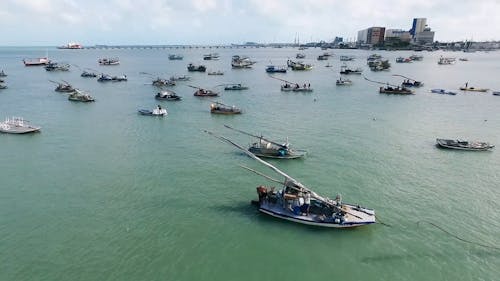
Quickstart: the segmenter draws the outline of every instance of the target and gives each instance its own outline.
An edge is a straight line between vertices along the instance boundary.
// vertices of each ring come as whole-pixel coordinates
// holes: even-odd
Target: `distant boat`
[[[348,79],[342,79],[342,77],[340,77],[340,78],[336,80],[336,85],[339,86],[348,86],[352,85],[352,81]]]
[[[218,53],[210,53],[212,54],[207,54],[203,56],[203,60],[218,60],[219,58],[220,57]]]
[[[341,55],[340,57],[340,61],[350,61],[354,60],[354,57],[352,56]]]
[[[23,62],[25,66],[37,66],[48,65],[50,62],[51,61],[47,58],[49,57],[44,57],[40,58],[35,58],[27,59],[23,59]]]
[[[72,85],[65,81],[61,82],[57,82],[50,80],[49,81],[58,85],[56,87],[53,91],[65,93],[70,93],[75,91],[75,89]]]
[[[468,59],[466,58],[459,58],[460,61],[468,61]]]
[[[97,80],[99,82],[119,82],[126,81],[128,80],[126,76],[126,75],[117,76],[113,76],[106,74],[100,74]]]
[[[84,70],[81,74],[81,77],[92,78],[98,77],[97,76],[97,74],[96,73]]]
[[[183,58],[183,56],[178,54],[171,54],[168,56],[169,60],[182,60]]]
[[[60,46],[56,48],[60,49],[83,49],[83,46],[82,45],[78,43],[71,42],[66,45]]]
[[[220,71],[212,71],[207,73],[209,75],[224,75],[224,72]]]
[[[0,122],[0,132],[4,133],[17,134],[24,134],[28,133],[39,132],[41,128],[41,127],[29,125],[27,121],[20,117],[12,117],[11,119],[7,118],[4,122]]]
[[[155,99],[159,100],[176,101],[181,101],[179,100],[183,99],[174,92],[170,90],[163,90],[155,95]]]
[[[492,95],[499,96],[500,96],[500,91],[494,91],[492,94]]]
[[[195,65],[191,63],[187,66],[188,71],[193,72],[204,72],[206,71],[206,67],[203,65]]]
[[[483,88],[479,88],[464,86],[466,87],[460,87],[459,89],[463,91],[482,92],[486,92],[490,89]]]
[[[412,59],[410,58],[398,57],[397,59],[396,57],[396,62],[399,63],[411,63],[412,61]]]
[[[443,89],[431,89],[431,92],[434,93],[440,94],[455,95],[458,93],[451,91],[450,91]]]
[[[317,60],[328,60],[329,56],[327,55],[319,55],[317,58]]]
[[[286,67],[282,66],[280,66],[268,65],[266,68],[266,72],[269,73],[286,73],[287,71]]]
[[[293,69],[291,70],[297,71],[310,70],[312,69],[312,65],[303,63],[304,62],[288,60],[287,63],[288,67],[290,67]]]
[[[297,53],[296,56],[297,59],[303,59],[307,56],[305,54],[301,53]]]
[[[224,104],[220,102],[215,102],[210,104],[210,112],[213,114],[232,115],[236,114],[240,114],[242,113],[241,109],[238,108],[234,106],[229,106]]]
[[[419,61],[423,60],[423,56],[421,55],[414,54],[409,57],[412,61]]]
[[[199,87],[188,85],[190,87],[197,89],[193,95],[199,97],[215,97],[219,95],[218,93],[212,90],[206,89]]]
[[[455,63],[455,58],[443,57],[441,56],[438,61],[438,64],[441,65],[450,65]]]
[[[157,107],[152,110],[142,109],[138,110],[138,113],[142,115],[151,116],[159,116],[161,117],[166,116],[168,115],[167,110],[158,105]]]
[[[68,97],[68,100],[72,101],[85,102],[94,102],[95,100],[93,97],[88,94],[83,92],[83,91],[76,89],[75,90],[75,91],[71,93]]]
[[[170,79],[172,81],[189,81],[190,79],[190,77],[185,75],[181,75],[183,76],[171,76]]]
[[[362,74],[362,71],[364,71],[360,68],[352,69],[350,68],[345,64],[341,66],[340,70],[340,74],[346,75],[353,74]]]
[[[119,65],[120,63],[120,62],[119,58],[115,57],[117,58],[102,58],[98,59],[98,63],[101,65]]]
[[[70,67],[70,65],[68,64],[62,64],[54,62],[51,62],[45,66],[44,67],[46,71],[69,71]]]
[[[249,88],[246,86],[242,86],[244,85],[237,83],[239,84],[235,84],[227,85],[224,87],[224,90],[246,90]]]
[[[5,73],[2,69],[0,72],[0,77],[7,77],[7,73],[6,75]]]
[[[397,87],[388,86],[384,86],[386,87],[380,87],[379,89],[379,93],[389,94],[404,95],[409,95],[414,94],[413,91],[407,88],[403,87],[395,86]]]
[[[152,81],[152,85],[157,87],[170,86],[175,86],[176,84],[174,80],[169,79],[165,79],[158,77]]]
[[[462,140],[444,139],[438,139],[440,138],[436,139],[436,143],[438,147],[453,149],[461,150],[476,151],[485,151],[494,148],[494,145],[491,144],[486,142],[471,142]]]
[[[256,62],[249,59],[248,57],[244,56],[235,55],[232,57],[231,66],[234,68],[240,69],[243,68],[251,68],[253,64],[257,63]]]

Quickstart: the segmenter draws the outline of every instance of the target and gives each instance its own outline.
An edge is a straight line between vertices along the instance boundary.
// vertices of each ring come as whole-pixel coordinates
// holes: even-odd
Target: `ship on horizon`
[[[60,49],[83,49],[83,46],[82,45],[78,43],[71,42],[66,45],[60,46],[56,48]]]

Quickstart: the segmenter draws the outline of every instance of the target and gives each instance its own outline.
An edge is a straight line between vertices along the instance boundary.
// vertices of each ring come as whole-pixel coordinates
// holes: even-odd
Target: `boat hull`
[[[436,145],[441,148],[458,150],[471,151],[487,151],[491,150],[495,146],[488,143],[482,142],[477,142],[475,143],[466,141],[462,142],[454,140],[444,139],[436,139]]]

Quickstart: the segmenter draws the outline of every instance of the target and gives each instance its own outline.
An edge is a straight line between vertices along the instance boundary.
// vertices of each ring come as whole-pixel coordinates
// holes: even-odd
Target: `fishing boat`
[[[169,60],[182,60],[183,58],[183,56],[179,54],[171,54],[168,56]]]
[[[68,96],[68,100],[72,101],[85,102],[94,102],[95,100],[92,96],[78,89],[76,89]]]
[[[207,54],[203,55],[203,60],[218,60],[219,58],[220,57],[218,53],[210,53],[212,54]]]
[[[443,57],[441,56],[438,61],[438,64],[441,65],[450,65],[455,63],[455,58]]]
[[[232,58],[231,65],[232,67],[237,69],[240,68],[251,68],[253,64],[257,63],[256,62],[249,59],[248,57],[244,56],[234,55]]]
[[[487,142],[471,142],[463,140],[445,139],[441,139],[437,138],[436,141],[437,146],[443,148],[462,150],[473,151],[486,151],[491,149],[495,146]]]
[[[464,87],[460,87],[459,89],[463,91],[480,92],[486,92],[490,89],[482,88],[469,87],[467,82]]]
[[[285,91],[286,92],[290,91],[297,92],[312,92],[313,90],[314,89],[310,87],[310,84],[306,84],[300,85],[296,83],[286,83],[281,85],[281,91]]]
[[[306,70],[310,70],[312,69],[312,65],[303,63],[304,62],[297,62],[290,60],[288,60],[287,63],[288,67],[293,68],[291,69],[297,71]]]
[[[280,66],[268,65],[266,68],[266,72],[269,73],[286,73],[287,71],[286,67],[282,66]]]
[[[71,42],[67,44],[62,46],[56,47],[59,49],[83,49],[83,46],[81,44],[73,42]]]
[[[187,66],[188,71],[193,72],[204,72],[206,71],[206,67],[203,65],[195,65],[191,63]]]
[[[236,114],[240,114],[242,113],[241,109],[238,108],[234,106],[229,106],[224,104],[220,102],[212,102],[210,106],[210,112],[213,114],[232,115]]]
[[[421,55],[414,54],[409,57],[412,61],[421,61],[423,60],[423,56]]]
[[[7,74],[3,71],[5,70],[1,70],[0,73],[0,77],[7,77]]]
[[[319,55],[317,58],[317,60],[328,60],[329,56],[325,55]]]
[[[372,60],[367,63],[371,71],[380,71],[389,70],[391,66],[391,65],[388,60],[384,60],[379,59],[375,60]]]
[[[38,132],[41,130],[41,127],[29,125],[28,122],[21,117],[13,117],[11,118],[7,118],[4,122],[0,122],[0,132],[4,133],[17,134],[25,134],[29,133]]]
[[[405,87],[395,86],[395,87],[388,85],[387,86],[379,88],[379,93],[387,94],[406,95],[410,95],[415,93],[411,90]]]
[[[254,154],[259,157],[269,158],[286,159],[294,159],[304,157],[307,153],[307,151],[299,149],[291,149],[288,139],[283,143],[281,143],[267,139],[262,136],[255,135],[226,125],[223,125],[227,128],[235,131],[258,139],[256,142],[252,143],[248,149],[248,151]]]
[[[126,75],[117,76],[113,76],[106,74],[100,74],[97,80],[99,82],[119,82],[126,81],[128,80]]]
[[[354,57],[352,56],[341,55],[340,57],[340,61],[353,61],[354,59]]]
[[[97,77],[97,74],[96,73],[84,70],[81,74],[81,77],[89,78],[93,78]]]
[[[57,84],[56,89],[55,87],[54,91],[59,92],[70,93],[75,91],[75,89],[72,85],[65,81],[59,82],[54,81],[50,80],[49,81],[55,84]]]
[[[395,74],[391,76],[396,76],[404,78],[403,82],[401,84],[402,87],[420,87],[424,85],[423,82],[419,81],[416,80],[402,75],[396,74]]]
[[[49,57],[44,57],[40,58],[35,58],[27,59],[23,59],[23,62],[25,66],[37,66],[46,65],[50,63],[50,60],[47,58]]]
[[[165,79],[158,77],[152,81],[152,85],[157,87],[170,86],[174,86],[176,85],[175,81],[174,81],[170,79]]]
[[[399,63],[411,63],[412,61],[413,60],[409,58],[399,57],[397,59],[396,57],[396,62]]]
[[[139,110],[138,111],[139,114],[149,116],[157,116],[162,117],[168,115],[167,110],[159,105],[157,107],[152,110],[141,109]]]
[[[500,96],[500,91],[494,91],[492,94],[492,95],[499,96]]]
[[[341,76],[340,78],[336,80],[336,85],[339,86],[348,86],[352,85],[352,81],[348,79],[343,79]]]
[[[226,90],[246,90],[250,88],[248,87],[243,85],[239,83],[237,84],[230,84],[225,86],[224,89],[224,90],[228,91]]]
[[[70,65],[68,64],[61,64],[56,62],[52,62],[43,67],[47,71],[69,71],[70,67]]]
[[[187,86],[197,89],[194,94],[194,96],[201,97],[215,97],[219,95],[218,93],[212,90],[190,85]]]
[[[358,204],[351,204],[343,202],[341,196],[338,194],[334,200],[319,195],[295,179],[288,175],[269,163],[261,159],[234,142],[224,137],[215,135],[211,132],[207,131],[206,132],[224,142],[231,144],[245,153],[252,158],[271,169],[278,174],[284,177],[284,181],[276,180],[269,176],[250,168],[243,166],[242,167],[264,177],[269,180],[284,185],[281,189],[276,191],[274,187],[266,187],[261,185],[257,187],[258,201],[251,202],[256,205],[262,213],[281,219],[301,224],[323,227],[334,228],[352,228],[372,224],[376,222],[375,210],[362,207]]]
[[[468,59],[466,58],[459,58],[459,61],[468,61]]]
[[[297,53],[296,56],[297,59],[302,59],[306,58],[306,55],[303,53]]]
[[[207,73],[209,75],[224,75],[224,72],[220,71],[212,71]]]
[[[455,95],[458,93],[451,91],[443,89],[431,89],[431,92],[434,93],[440,94]]]
[[[185,75],[181,75],[183,76],[171,76],[170,79],[172,81],[189,81],[190,79],[190,77]]]
[[[183,99],[174,92],[170,90],[164,90],[160,92],[159,92],[155,95],[155,99],[159,100],[176,101],[181,101],[179,100]]]
[[[352,69],[350,68],[345,64],[341,66],[340,70],[340,74],[346,75],[353,74],[362,74],[362,71],[364,71],[360,68]]]
[[[101,65],[119,65],[120,63],[120,61],[118,57],[114,58],[102,58],[98,59],[98,63]]]

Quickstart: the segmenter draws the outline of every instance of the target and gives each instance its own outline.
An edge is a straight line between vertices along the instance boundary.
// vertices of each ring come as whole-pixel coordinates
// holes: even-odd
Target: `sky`
[[[109,45],[119,45],[134,44],[140,45],[215,44],[240,44],[246,42],[272,43],[277,42],[284,43],[293,42],[296,38],[302,43],[323,40],[329,42],[337,36],[343,37],[345,41],[356,41],[357,31],[373,26],[410,30],[413,18],[419,17],[427,18],[427,23],[431,29],[435,31],[435,40],[440,41],[476,40],[483,41],[500,40],[500,0],[349,0],[233,0],[37,0],[1,0],[0,9],[0,23],[1,29],[0,46],[57,46],[77,41],[87,47],[98,44]]]

